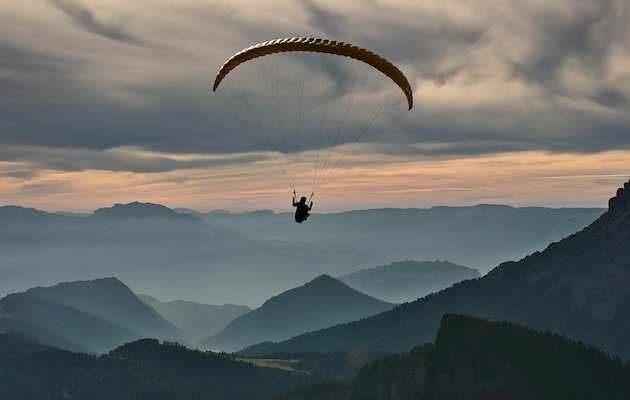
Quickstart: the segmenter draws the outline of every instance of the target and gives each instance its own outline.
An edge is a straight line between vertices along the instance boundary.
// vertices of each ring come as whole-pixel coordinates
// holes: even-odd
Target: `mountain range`
[[[181,345],[148,338],[128,343],[100,356],[72,352],[41,344],[26,335],[7,333],[0,334],[0,392],[3,400],[34,400],[47,399],[104,400],[130,398],[142,399],[219,400],[457,400],[461,399],[480,400],[508,399],[523,400],[596,399],[625,400],[630,393],[630,364],[619,361],[592,347],[549,332],[537,331],[508,322],[482,319],[460,315],[445,314],[442,318],[434,342],[414,347],[410,351],[361,362],[356,357],[360,354],[288,354],[262,358],[246,358],[188,349]]]
[[[219,304],[230,303],[259,305],[272,294],[301,283],[320,273],[352,270],[363,259],[351,250],[269,241],[264,238],[250,239],[231,229],[206,223],[193,215],[181,214],[161,205],[136,202],[97,210],[90,216],[69,216],[12,206],[0,208],[0,250],[7,261],[0,266],[0,294],[6,294],[36,286],[46,286],[60,281],[89,280],[112,274],[142,291],[163,298],[187,298],[203,303]],[[242,290],[233,291],[234,284]]]
[[[218,304],[242,304],[256,308],[272,294],[300,284],[320,274],[339,276],[373,265],[385,265],[393,260],[416,259],[445,259],[486,272],[493,263],[519,257],[581,229],[604,211],[599,209],[514,208],[505,206],[437,207],[430,209],[383,209],[314,215],[306,225],[295,224],[290,215],[266,211],[237,214],[218,212],[204,214],[187,210],[176,211],[157,204],[133,202],[100,209],[89,215],[65,213],[57,214],[12,206],[0,207],[0,251],[9,262],[0,265],[0,295],[39,286],[47,286],[60,281],[87,280],[108,276],[115,276],[142,292],[162,298],[177,299],[184,298],[201,303]]]
[[[260,342],[286,339],[299,334],[370,316],[391,309],[395,305],[368,296],[329,276],[323,275],[305,284],[282,293],[269,299],[260,307],[253,311],[247,307],[235,305],[211,305],[179,300],[163,302],[149,295],[137,295],[117,278],[104,278],[86,281],[63,282],[49,287],[38,287],[9,295],[0,300],[0,330],[17,332],[34,338],[40,342],[69,350],[93,353],[103,353],[132,340],[150,337],[190,344],[199,342],[199,347],[230,351],[235,351]]]
[[[431,341],[437,331],[441,317],[446,313],[462,313],[516,322],[533,328],[549,330],[586,342],[619,357],[630,359],[630,319],[630,220],[630,181],[610,201],[609,210],[585,229],[549,246],[543,252],[536,252],[519,261],[504,262],[482,278],[464,281],[442,291],[369,318],[301,335],[277,344],[263,344],[246,349],[243,354],[268,354],[277,352],[306,351],[324,352],[366,349],[395,352],[406,351],[418,344]]]
[[[358,210],[326,214],[314,214],[306,226],[289,222],[293,215],[262,210],[248,213],[211,212],[206,214],[194,212],[196,216],[211,224],[225,226],[253,239],[264,238],[299,244],[316,244],[337,249],[353,249],[356,253],[367,257],[362,265],[376,265],[389,263],[393,260],[448,260],[455,263],[472,267],[484,273],[503,261],[519,259],[532,252],[542,249],[550,243],[561,239],[587,226],[604,213],[605,209],[591,208],[574,208],[514,207],[502,205],[477,205],[461,207],[443,207],[398,209],[394,208]],[[361,268],[357,266],[348,272]]]
[[[407,260],[409,261],[396,262],[386,265],[361,270],[337,278],[352,287],[362,292],[387,301],[399,303],[416,300],[429,294],[441,290],[461,281],[480,277],[479,271],[446,261],[437,261],[433,262],[425,261],[421,262]]]
[[[200,342],[199,347],[227,351],[235,351],[263,341],[283,340],[299,334],[345,322],[357,320],[391,309],[395,305],[371,297],[355,290],[338,280],[326,275],[322,275],[303,285],[289,290],[271,298],[258,308],[233,320],[222,331]]]
[[[0,397],[7,400],[144,398],[165,399],[403,400],[509,399],[524,400],[589,398],[623,400],[630,396],[630,364],[611,357],[630,359],[630,234],[630,181],[609,202],[609,210],[584,229],[518,261],[504,262],[484,276],[465,280],[414,301],[396,306],[369,296],[326,274],[269,299],[261,306],[236,318],[217,334],[208,339],[208,348],[219,344],[236,349],[251,342],[264,341],[235,354],[203,352],[172,342],[186,333],[156,310],[165,303],[146,296],[143,301],[115,278],[69,282],[49,287],[38,287],[0,298]],[[214,228],[193,216],[181,218],[158,206],[131,205],[144,209],[139,215],[122,205],[94,216],[68,217],[24,209],[10,209],[18,216],[6,220],[22,234],[37,225],[45,238],[59,226],[67,230],[68,237],[84,235],[84,243],[96,243],[96,238],[113,243],[144,239],[166,246],[173,231],[159,233],[165,219],[187,232],[216,232],[227,229],[239,243],[257,243],[230,228]],[[385,281],[380,274],[394,274],[397,286],[416,279],[417,263],[358,271],[371,285]],[[84,219],[98,228],[94,233],[73,219]],[[202,254],[210,236],[196,242]],[[140,338],[149,335],[161,336],[168,341]],[[251,282],[270,271],[248,276]],[[16,234],[14,243],[27,243]],[[155,212],[172,215],[165,218],[155,216]],[[335,325],[324,329],[313,323]],[[194,310],[185,302],[181,310]],[[391,354],[374,360],[374,354]],[[345,321],[329,321],[338,316]]]

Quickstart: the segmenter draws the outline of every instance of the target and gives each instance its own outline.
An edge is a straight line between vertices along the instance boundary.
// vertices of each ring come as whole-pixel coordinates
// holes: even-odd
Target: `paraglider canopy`
[[[237,53],[226,61],[217,74],[212,88],[215,92],[223,79],[234,69],[243,63],[256,58],[284,52],[312,52],[332,54],[349,57],[363,62],[370,65],[380,71],[394,81],[401,89],[406,97],[409,110],[413,108],[413,93],[407,78],[395,65],[378,55],[370,51],[349,43],[318,38],[306,37],[294,37],[273,40],[256,44]]]
[[[413,91],[405,74],[391,62],[378,54],[350,43],[313,37],[292,37],[276,39],[259,43],[241,50],[226,60],[219,70],[211,86],[213,91],[222,91],[226,109],[223,115],[232,116],[239,122],[241,130],[257,135],[266,150],[274,151],[285,164],[283,171],[288,184],[295,194],[297,184],[306,184],[307,175],[312,175],[312,187],[306,193],[311,192],[311,198],[341,162],[352,153],[355,146],[377,122],[378,118],[396,108],[404,100],[409,111],[414,106]],[[278,54],[292,54],[289,60],[285,59],[278,65],[266,68],[262,60],[281,58]],[[343,58],[355,60],[358,71],[345,71],[345,63],[336,62]],[[349,117],[358,96],[361,104],[355,120]],[[377,103],[376,97],[382,97],[382,105],[370,111],[364,105],[368,103]],[[224,83],[237,70],[246,70],[239,79]],[[296,74],[288,73],[292,65],[301,67],[302,71]],[[402,93],[401,97],[397,89],[393,94],[390,85],[392,81]],[[389,79],[370,79],[360,81],[365,75]],[[225,87],[233,84],[245,86],[237,89]],[[318,80],[315,75],[322,72],[327,75]],[[392,126],[386,124],[381,131],[391,130]],[[393,96],[396,102],[387,107]],[[255,67],[248,63],[257,59]],[[293,77],[296,84],[287,83]],[[334,90],[327,90],[329,82]],[[251,88],[248,83],[259,87]],[[313,102],[305,106],[307,100]]]

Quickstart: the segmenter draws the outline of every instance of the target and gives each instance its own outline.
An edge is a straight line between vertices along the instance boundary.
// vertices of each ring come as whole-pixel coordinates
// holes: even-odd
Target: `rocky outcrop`
[[[622,211],[630,209],[630,180],[624,184],[624,187],[617,190],[616,196],[609,200],[609,211],[614,212]]]

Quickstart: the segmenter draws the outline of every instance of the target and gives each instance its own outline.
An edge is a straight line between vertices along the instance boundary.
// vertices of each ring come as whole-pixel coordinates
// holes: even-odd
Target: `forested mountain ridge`
[[[370,362],[362,368],[350,383],[341,382],[304,387],[284,396],[283,400],[414,400],[508,400],[604,399],[623,400],[630,396],[630,365],[611,358],[604,353],[584,344],[548,332],[536,331],[507,322],[485,320],[467,316],[446,314],[442,319],[434,344],[420,345],[408,352],[390,356]]]
[[[99,357],[95,357],[32,344],[11,335],[0,335],[0,392],[3,400],[61,400],[71,398],[77,400],[107,400],[129,398],[159,400],[266,400],[286,392],[289,388],[312,381],[307,374],[288,371],[277,368],[260,368],[249,362],[240,361],[228,355],[195,351],[173,343],[161,343],[153,339],[145,339],[127,344]],[[6,347],[25,349],[8,352],[1,351]]]

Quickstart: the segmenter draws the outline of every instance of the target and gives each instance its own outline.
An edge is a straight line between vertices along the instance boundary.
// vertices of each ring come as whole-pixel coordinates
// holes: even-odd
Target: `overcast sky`
[[[626,0],[474,0],[253,1],[79,0],[23,0],[0,3],[0,204],[19,204],[51,210],[86,210],[136,200],[202,209],[287,209],[292,175],[299,170],[298,189],[309,192],[319,176],[312,166],[328,154],[330,141],[342,145],[332,150],[334,168],[323,174],[316,198],[320,210],[495,203],[519,205],[601,206],[630,175],[630,3]],[[304,35],[348,41],[382,54],[406,73],[414,90],[415,108],[408,113],[393,101],[393,113],[378,113],[382,106],[403,96],[391,82],[345,59],[278,56],[268,62],[253,63],[227,79],[226,93],[211,93],[208,85],[225,59],[248,45],[275,38]],[[256,137],[256,116],[243,123],[243,97],[259,108],[271,143]],[[293,147],[275,146],[289,133],[281,124],[304,123],[303,140]],[[357,145],[349,145],[364,123],[374,130]],[[338,127],[349,136],[336,141]],[[316,140],[316,132],[325,131],[323,141]],[[346,105],[352,112],[344,123]],[[372,115],[380,117],[370,126]]]

